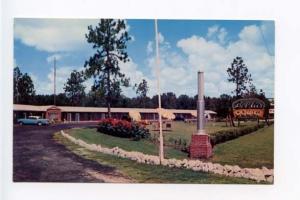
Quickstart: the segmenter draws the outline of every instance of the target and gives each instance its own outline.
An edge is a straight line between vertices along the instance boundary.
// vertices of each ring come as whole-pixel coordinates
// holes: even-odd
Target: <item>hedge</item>
[[[264,124],[261,124],[257,125],[249,127],[244,127],[236,129],[228,130],[224,130],[220,131],[210,134],[211,144],[214,145],[226,142],[227,141],[238,138],[239,137],[244,135],[249,134],[259,129],[264,127]]]

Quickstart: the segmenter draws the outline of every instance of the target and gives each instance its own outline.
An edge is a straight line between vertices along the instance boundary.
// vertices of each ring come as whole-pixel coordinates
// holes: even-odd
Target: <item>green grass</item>
[[[181,138],[187,141],[187,143],[190,143],[191,137],[192,134],[196,132],[197,128],[195,123],[186,123],[182,121],[174,121],[176,122],[171,122],[172,124],[172,131],[165,131],[163,132],[164,136],[164,140],[167,142],[171,139],[169,138],[177,139]],[[240,127],[234,127],[226,126],[225,122],[209,122],[205,125],[205,129],[208,135],[209,134],[223,130],[230,130],[248,126],[253,126],[257,123],[253,122],[249,122],[241,123]],[[152,135],[156,136],[160,133],[157,131],[153,131],[153,129],[151,125],[148,126],[148,127]]]
[[[256,184],[257,182],[245,179],[239,178],[227,177],[213,174],[209,173],[199,172],[195,172],[191,170],[186,169],[170,168],[162,166],[156,166],[136,163],[136,162],[130,160],[117,157],[87,150],[79,146],[72,143],[58,133],[57,132],[53,138],[66,146],[70,150],[76,154],[86,159],[95,160],[103,165],[107,165],[112,167],[123,174],[133,179],[139,183],[187,183],[224,184]]]
[[[95,144],[99,144],[106,147],[112,148],[118,146],[118,147],[128,151],[137,151],[152,155],[158,155],[158,145],[156,145],[148,140],[144,139],[138,141],[134,141],[130,139],[125,138],[121,138],[105,134],[97,132],[97,131],[98,130],[94,129],[84,128],[86,129],[75,129],[67,130],[67,132],[71,135],[76,138],[81,139],[88,143]],[[165,157],[168,158],[186,158],[187,154],[181,151],[172,148],[166,147],[164,148],[165,152]]]
[[[214,151],[214,155],[211,161],[223,164],[227,164],[234,165],[236,164],[242,167],[249,167],[253,168],[256,167],[260,168],[263,166],[270,168],[273,168],[274,142],[274,125],[260,129],[255,132],[221,144],[215,146]]]
[[[212,158],[210,161],[223,164],[238,165],[242,167],[260,167],[265,166],[269,168],[273,168],[273,133],[274,129],[272,126],[263,128],[255,132],[221,144],[216,145],[214,148],[214,153]],[[138,141],[134,141],[130,139],[117,137],[100,133],[95,129],[84,128],[86,129],[73,129],[67,130],[68,133],[75,137],[83,140],[89,143],[99,144],[106,147],[112,148],[117,146],[128,151],[138,151],[147,154],[154,155],[158,155],[158,145],[155,144],[145,139]],[[173,132],[165,132],[165,140],[167,141],[168,137],[190,138],[193,131],[196,128],[194,124],[189,124],[182,122],[173,122]],[[166,158],[175,158],[180,159],[187,158],[188,154],[171,147],[164,147]],[[223,129],[231,129],[234,127],[226,127],[225,124],[219,123],[209,123],[206,127],[209,133]],[[249,126],[254,124],[250,122],[242,126]],[[184,130],[186,130],[186,134],[183,134]]]

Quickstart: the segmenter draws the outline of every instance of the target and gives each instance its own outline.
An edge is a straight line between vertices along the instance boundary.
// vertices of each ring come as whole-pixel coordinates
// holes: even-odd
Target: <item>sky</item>
[[[229,82],[226,70],[236,56],[241,56],[248,68],[257,90],[262,89],[269,98],[274,97],[274,62],[275,32],[274,21],[243,20],[239,21],[221,20],[158,20],[160,63],[161,92],[173,92],[178,96],[182,94],[193,96],[197,94],[197,71],[204,71],[205,81],[205,96],[217,97],[223,94],[231,94],[234,89],[234,84]],[[85,61],[96,52],[86,41],[87,25],[97,25],[100,19],[44,19],[16,18],[14,22],[14,66],[18,66],[23,73],[28,73],[32,78],[37,94],[53,94],[53,58],[57,59],[57,92],[62,92],[67,79],[73,70],[83,70]],[[127,49],[130,61],[126,63],[120,63],[121,72],[130,78],[131,85],[139,83],[144,79],[149,83],[149,96],[155,95],[157,91],[157,67],[155,63],[155,40],[154,20],[126,19],[127,30],[133,39],[127,43]],[[137,96],[135,91],[131,88],[123,88],[123,94],[129,97]],[[85,83],[86,91],[90,90],[93,80],[89,79]]]

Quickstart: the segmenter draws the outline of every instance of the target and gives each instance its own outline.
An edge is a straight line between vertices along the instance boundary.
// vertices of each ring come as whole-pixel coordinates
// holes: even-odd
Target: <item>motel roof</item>
[[[47,109],[55,107],[61,109],[61,112],[80,112],[99,113],[103,113],[107,112],[107,108],[105,107],[82,107],[64,106],[44,105],[43,106],[31,105],[18,104],[14,104],[13,106],[13,110],[16,111],[24,111],[41,112],[45,112],[48,110]],[[130,113],[128,112],[134,110],[141,113],[157,113],[157,109],[145,108],[111,108],[111,112],[116,113]],[[173,113],[180,114],[191,114],[197,111],[195,110],[174,109],[165,109]],[[216,112],[209,110],[205,110],[206,115],[207,114],[217,114]]]

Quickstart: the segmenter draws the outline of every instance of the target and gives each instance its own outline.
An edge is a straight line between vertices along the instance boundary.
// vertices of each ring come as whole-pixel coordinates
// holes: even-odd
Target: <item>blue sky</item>
[[[234,87],[232,83],[228,83],[226,70],[235,56],[242,56],[252,75],[254,83],[258,89],[263,89],[268,97],[274,97],[274,21],[268,21],[191,20],[158,20],[161,62],[161,85],[162,92],[170,91],[178,94],[195,95],[197,90],[197,71],[204,70],[205,74],[205,95],[210,96],[218,96],[224,93],[230,94]],[[14,65],[19,66],[22,72],[31,74],[37,93],[42,94],[50,94],[53,90],[53,57],[57,58],[57,92],[63,92],[63,86],[72,70],[82,70],[85,61],[95,52],[86,41],[84,35],[87,31],[87,26],[97,24],[98,19],[15,19],[14,28]],[[156,91],[156,70],[154,52],[154,20],[126,20],[128,32],[134,39],[128,43],[128,51],[130,62],[120,64],[122,72],[130,78],[132,84],[139,83],[143,78],[148,81],[150,88],[149,95],[154,95]],[[130,88],[124,88],[123,93],[128,96],[135,96],[135,92]],[[85,83],[88,91],[92,83],[92,79]]]

